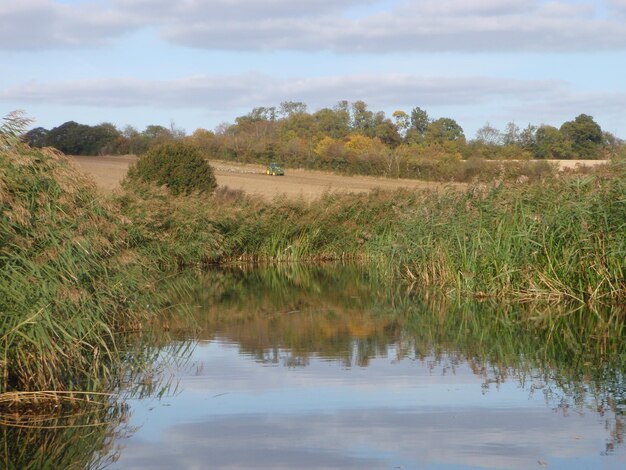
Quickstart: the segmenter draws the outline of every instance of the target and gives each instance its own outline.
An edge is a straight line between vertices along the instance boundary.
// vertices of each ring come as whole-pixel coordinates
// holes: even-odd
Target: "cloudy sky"
[[[0,0],[0,113],[23,108],[39,125],[50,128],[69,120],[92,124],[108,121],[120,126],[131,124],[141,129],[149,124],[169,125],[172,121],[189,132],[201,127],[211,129],[259,106],[274,106],[285,100],[305,101],[311,111],[332,106],[339,100],[365,100],[373,110],[409,110],[418,105],[435,118],[444,116],[456,119],[471,137],[486,121],[501,129],[510,120],[520,125],[545,123],[559,125],[581,113],[591,114],[604,129],[626,139],[626,0],[100,0]]]

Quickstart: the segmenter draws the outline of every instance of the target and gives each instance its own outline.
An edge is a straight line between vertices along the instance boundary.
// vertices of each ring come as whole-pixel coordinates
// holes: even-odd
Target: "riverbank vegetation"
[[[609,303],[624,300],[626,291],[626,167],[622,162],[584,175],[549,177],[539,183],[477,184],[468,190],[375,192],[369,194],[327,195],[312,203],[279,198],[269,203],[223,189],[210,198],[199,196],[172,198],[164,190],[126,183],[126,192],[119,200],[123,213],[133,221],[140,249],[165,264],[183,265],[248,261],[304,261],[366,259],[387,267],[391,277],[403,277],[422,286],[457,294],[521,300],[540,298]]]
[[[124,220],[111,202],[101,200],[93,184],[77,173],[64,156],[50,149],[36,150],[21,146],[0,151],[0,288],[2,389],[90,389],[98,386],[93,381],[111,378],[118,364],[117,332],[136,327],[146,318],[146,310],[140,300],[153,289],[145,272],[148,267],[136,259],[129,249],[130,221]]]
[[[402,279],[420,289],[436,290],[448,296],[490,298],[501,300],[566,300],[589,305],[623,305],[626,289],[626,167],[622,161],[581,175],[552,176],[504,184],[500,181],[472,186],[469,191],[407,192],[343,195],[329,194],[314,203],[280,198],[268,203],[225,188],[188,195],[132,177],[125,182],[124,191],[107,200],[57,150],[32,148],[19,142],[11,131],[0,145],[0,340],[1,390],[96,390],[117,380],[129,361],[125,332],[141,329],[165,303],[156,284],[173,269],[214,264],[289,261],[358,260],[376,264],[389,283]]]

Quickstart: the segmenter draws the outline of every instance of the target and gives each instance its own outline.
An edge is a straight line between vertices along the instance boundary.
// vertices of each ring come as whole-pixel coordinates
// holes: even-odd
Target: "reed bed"
[[[613,165],[609,172],[589,176],[548,180],[540,185],[502,186],[490,188],[481,194],[468,193],[448,196],[438,207],[423,207],[423,222],[410,217],[402,222],[380,249],[399,265],[414,282],[483,296],[531,301],[535,299],[572,300],[582,303],[593,302],[617,304],[626,300],[626,178],[625,165]],[[393,245],[402,247],[392,252],[387,248]]]
[[[0,391],[73,390],[98,390],[116,374],[121,364],[116,333],[137,327],[147,315],[141,300],[150,290],[145,264],[124,262],[123,252],[128,248],[129,226],[112,204],[100,198],[92,183],[75,171],[65,157],[50,149],[36,150],[17,144],[0,152]]]
[[[375,263],[393,279],[401,278],[426,288],[436,288],[448,294],[526,301],[542,300],[611,303],[622,302],[626,297],[626,164],[620,162],[584,175],[568,175],[548,178],[540,183],[524,182],[507,184],[475,185],[468,190],[374,192],[369,194],[327,195],[315,202],[277,198],[269,203],[252,199],[240,193],[223,192],[212,197],[171,198],[152,188],[139,193],[129,186],[123,200],[124,213],[134,221],[143,241],[138,249],[150,257],[178,266],[235,262],[361,260]]]

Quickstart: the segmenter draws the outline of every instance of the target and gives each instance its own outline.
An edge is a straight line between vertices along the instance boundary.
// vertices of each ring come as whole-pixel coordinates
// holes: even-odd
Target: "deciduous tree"
[[[601,157],[603,141],[603,135],[601,127],[594,121],[593,117],[585,114],[581,114],[572,121],[564,122],[559,131],[571,144],[572,154],[573,158],[586,159],[596,159]]]

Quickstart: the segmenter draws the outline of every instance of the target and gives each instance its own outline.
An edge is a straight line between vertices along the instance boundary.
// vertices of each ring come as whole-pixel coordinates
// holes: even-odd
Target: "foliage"
[[[114,126],[107,123],[103,123],[96,126],[90,126],[77,123],[73,121],[69,121],[47,132],[44,141],[46,146],[54,147],[66,154],[75,155],[96,155],[118,138],[120,134]]]
[[[2,119],[2,123],[0,125],[0,151],[5,150],[19,145],[21,141],[21,136],[24,134],[25,130],[32,120],[26,117],[22,111],[14,111]]]
[[[343,101],[333,109],[326,108],[309,115],[304,108],[292,114],[270,112],[272,108],[257,108],[247,115],[236,119],[235,124],[223,126],[215,135],[207,149],[211,158],[252,162],[267,163],[270,159],[279,161],[285,166],[323,169],[351,174],[363,174],[392,177],[425,178],[440,181],[486,181],[493,177],[493,172],[479,174],[474,171],[476,166],[467,162],[478,159],[511,161],[512,169],[501,172],[504,178],[532,177],[535,171],[521,172],[517,162],[533,159],[593,158],[618,155],[624,143],[608,133],[603,133],[601,146],[595,148],[596,154],[574,150],[576,138],[584,142],[584,123],[589,124],[589,118],[575,125],[564,125],[563,130],[547,125],[536,126],[530,125],[523,129],[510,121],[503,132],[488,124],[479,130],[476,139],[468,141],[462,128],[455,120],[447,117],[431,119],[423,109],[416,107],[409,114],[397,109],[389,120],[383,113],[370,110],[367,104],[361,101],[350,103]],[[349,151],[356,136],[360,138],[377,139],[385,147],[373,152],[364,153]],[[499,166],[485,164],[481,167],[488,170]]]
[[[423,138],[428,130],[428,127],[431,121],[426,111],[419,107],[415,107],[411,112],[410,117],[411,129],[415,131],[417,135]]]
[[[208,247],[206,252],[190,250],[199,254],[197,262],[239,260],[309,260],[365,258],[389,265],[399,275],[407,275],[423,285],[432,285],[450,292],[518,299],[553,298],[612,303],[624,298],[624,260],[626,256],[626,179],[624,166],[616,165],[584,175],[542,179],[541,175],[550,164],[540,162],[529,164],[519,162],[526,175],[532,167],[540,176],[520,178],[518,182],[505,184],[500,177],[492,185],[478,184],[466,192],[451,189],[443,193],[379,192],[363,195],[328,195],[312,204],[279,198],[269,203],[242,196],[180,199],[175,202],[160,196],[140,194],[128,202],[126,216],[135,220],[168,220],[165,226],[146,227],[147,233],[141,244],[146,250],[183,251],[185,245]],[[484,170],[485,162],[470,160],[467,169],[479,173],[489,171],[502,172],[503,165]],[[201,237],[219,238],[218,249]],[[194,260],[184,256],[178,256],[179,265]]]
[[[510,160],[513,168],[502,173],[504,179],[530,176],[518,171],[517,160],[584,159],[612,158],[625,151],[626,146],[622,140],[601,129],[591,116],[582,114],[558,128],[547,124],[520,126],[510,121],[502,132],[488,123],[478,130],[475,139],[469,139],[460,124],[450,117],[431,118],[424,109],[415,106],[409,113],[397,109],[389,119],[383,111],[374,111],[363,101],[340,101],[332,108],[325,108],[309,113],[305,103],[286,101],[277,106],[255,107],[248,113],[235,119],[234,124],[223,123],[213,132],[200,128],[188,136],[172,122],[169,127],[153,124],[140,131],[130,126],[119,130],[110,124],[87,126],[71,121],[51,130],[36,127],[23,136],[33,146],[49,145],[71,154],[142,154],[162,144],[183,141],[202,149],[210,159],[266,164],[274,160],[285,166],[327,170],[349,174],[412,178],[425,178],[438,181],[486,181],[494,175],[476,173],[477,167],[468,160]],[[375,151],[364,152],[352,150],[354,140],[363,138],[379,142]],[[494,167],[484,163],[481,168],[488,170]]]
[[[599,125],[589,115],[581,114],[572,121],[565,122],[561,127],[560,131],[566,140],[571,143],[572,153],[572,158],[583,159],[596,159],[601,157],[601,152],[604,139],[603,133]]]
[[[571,142],[555,127],[547,125],[543,125],[538,127],[535,133],[534,144],[534,153],[537,158],[544,159],[568,159],[572,154]]]
[[[129,169],[127,185],[139,181],[167,187],[173,195],[185,194],[189,195],[193,192],[206,193],[212,193],[217,185],[213,171],[204,154],[199,148],[183,142],[164,143],[151,149],[137,161],[135,165]]]
[[[330,194],[313,203],[286,200],[260,201],[223,189],[211,195],[175,186],[184,197],[171,197],[171,191],[141,183],[143,175],[135,168],[137,181],[126,185],[127,192],[110,201],[106,200],[70,164],[64,156],[50,149],[32,149],[20,142],[21,121],[9,117],[0,151],[0,354],[1,390],[94,389],[111,382],[124,363],[119,332],[136,328],[153,317],[151,305],[161,302],[153,291],[159,268],[234,261],[286,260],[367,259],[385,268],[392,278],[404,278],[451,293],[523,300],[540,298],[615,305],[625,301],[626,217],[626,167],[620,162],[587,174],[545,179],[539,183],[525,181],[474,185],[469,191],[375,193],[339,196]],[[180,164],[185,176],[197,162],[201,169],[210,168],[195,148],[180,143],[156,148],[154,154],[167,169]],[[405,167],[430,171],[457,171],[460,159],[444,155],[434,169],[423,166],[409,145],[400,148],[406,155]],[[478,173],[503,171],[500,164],[469,159],[465,168]],[[377,139],[360,135],[351,151],[382,145]]]
[[[461,142],[465,140],[463,130],[459,124],[455,120],[448,118],[440,118],[430,123],[427,128],[425,137],[427,141],[442,144],[449,141],[454,142]]]
[[[132,349],[137,342],[123,332],[136,330],[156,317],[155,313],[165,302],[153,288],[159,277],[158,257],[149,258],[150,252],[141,252],[136,245],[143,242],[141,226],[122,215],[119,204],[102,197],[93,184],[75,168],[65,156],[50,148],[34,149],[18,140],[25,123],[20,115],[9,115],[0,133],[4,145],[0,146],[0,397],[6,391],[108,391],[147,362],[149,351],[138,353]],[[17,459],[54,459],[64,457],[39,454],[36,446],[31,448],[33,455],[17,453],[11,456]],[[185,232],[179,228],[171,237],[185,243]],[[193,234],[197,240],[210,242],[211,232],[204,235]],[[137,219],[146,225],[151,222],[137,213]],[[172,228],[162,225],[154,230],[164,231]],[[159,223],[166,224],[161,211]],[[180,217],[185,217],[186,211],[180,211]]]
[[[46,146],[46,141],[49,131],[42,127],[36,127],[27,132],[23,136],[23,140],[31,146],[33,147],[40,148]]]

